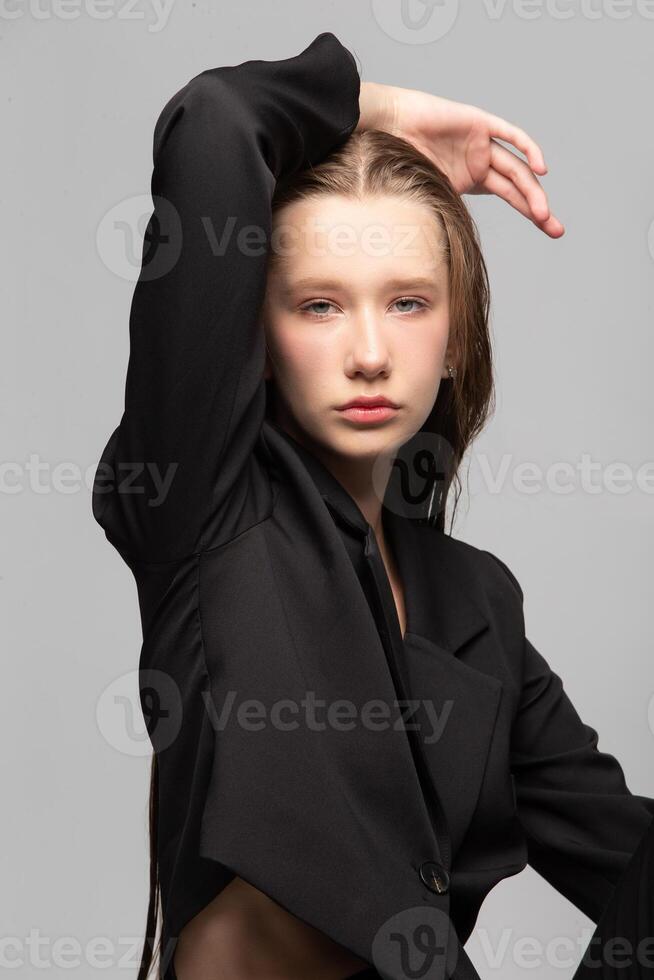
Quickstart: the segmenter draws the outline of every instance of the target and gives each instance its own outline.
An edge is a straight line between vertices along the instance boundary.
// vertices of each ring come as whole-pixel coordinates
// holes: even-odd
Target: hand
[[[407,139],[445,173],[458,194],[496,194],[529,219],[546,234],[553,238],[561,237],[565,230],[560,221],[551,214],[545,193],[536,176],[547,174],[547,168],[540,147],[525,131],[503,119],[474,106],[445,99],[422,91],[370,82],[361,82],[359,129],[377,128]],[[513,145],[527,157],[526,161],[499,143],[498,138]]]

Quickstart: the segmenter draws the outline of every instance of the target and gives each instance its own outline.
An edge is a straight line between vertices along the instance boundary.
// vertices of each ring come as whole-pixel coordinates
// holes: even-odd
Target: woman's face
[[[276,214],[273,229],[274,262],[269,269],[262,319],[268,349],[265,374],[275,380],[277,423],[302,443],[335,457],[374,462],[379,456],[390,457],[419,430],[433,407],[442,377],[447,377],[449,320],[448,269],[442,249],[443,232],[428,207],[394,196],[369,197],[361,202],[333,194],[287,205]],[[342,405],[360,396],[381,396],[390,399],[398,407],[385,419],[366,420],[343,412]]]

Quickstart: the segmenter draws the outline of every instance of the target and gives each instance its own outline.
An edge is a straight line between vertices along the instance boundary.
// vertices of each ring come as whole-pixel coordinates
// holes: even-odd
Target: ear
[[[449,347],[448,348],[445,353],[441,378],[446,379],[450,377],[448,369],[448,365],[455,369],[457,368],[457,360],[455,351]]]

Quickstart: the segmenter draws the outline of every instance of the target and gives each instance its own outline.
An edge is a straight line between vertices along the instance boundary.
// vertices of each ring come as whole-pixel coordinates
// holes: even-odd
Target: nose
[[[390,350],[382,319],[371,309],[365,309],[352,317],[350,322],[351,334],[351,340],[348,353],[346,371],[351,376],[360,373],[367,377],[375,377],[381,373],[390,373]]]

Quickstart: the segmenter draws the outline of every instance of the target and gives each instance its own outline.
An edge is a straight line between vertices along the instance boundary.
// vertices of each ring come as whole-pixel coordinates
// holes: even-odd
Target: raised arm
[[[130,314],[130,349],[123,418],[107,443],[97,470],[93,493],[93,513],[123,557],[156,563],[179,559],[209,547],[208,531],[251,455],[263,420],[265,404],[265,343],[260,321],[271,227],[271,200],[277,180],[320,160],[354,130],[359,118],[360,80],[353,57],[331,32],[320,33],[299,55],[276,61],[250,60],[239,65],[207,69],[189,81],[164,107],[155,125],[151,187],[154,208],[146,231],[140,276],[134,291]]]
[[[361,87],[359,127],[384,129],[409,141],[445,173],[453,187],[460,194],[478,194],[497,195],[530,220],[549,237],[558,238],[564,234],[564,226],[550,211],[547,196],[536,175],[546,175],[547,169],[541,148],[527,132],[508,121],[475,106],[450,100],[425,92],[365,81]],[[500,140],[510,144],[525,156],[526,160],[501,144]]]

